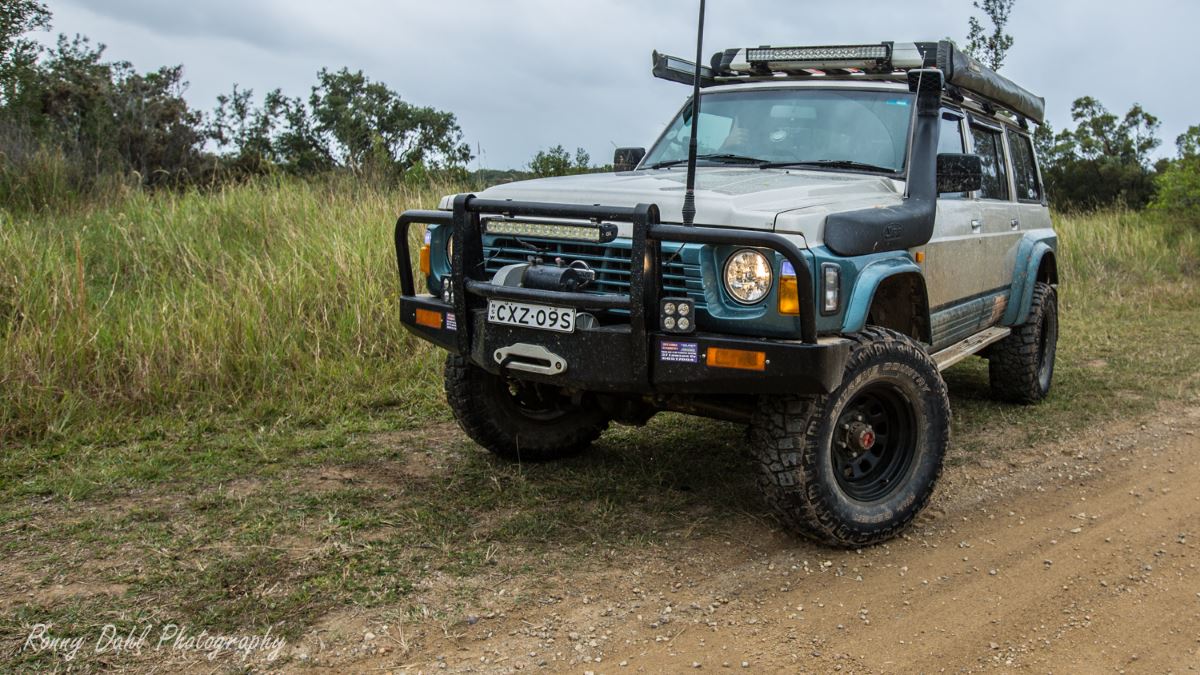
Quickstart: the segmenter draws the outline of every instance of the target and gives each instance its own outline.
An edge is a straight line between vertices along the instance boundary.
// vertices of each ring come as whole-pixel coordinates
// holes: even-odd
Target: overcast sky
[[[279,86],[289,95],[307,95],[320,67],[361,69],[414,103],[454,112],[477,157],[471,167],[519,168],[539,149],[558,144],[586,149],[597,163],[607,163],[615,146],[650,145],[689,93],[687,87],[654,79],[649,73],[652,49],[692,58],[698,0],[49,0],[56,33],[81,33],[107,45],[109,58],[131,61],[140,71],[182,63],[190,86],[186,98],[205,112],[235,82],[260,94]],[[1009,28],[1017,41],[1002,73],[1047,99],[1049,118],[1056,129],[1070,124],[1069,107],[1074,98],[1090,94],[1121,115],[1136,101],[1162,120],[1162,154],[1174,154],[1174,138],[1200,119],[1196,76],[1187,74],[1197,49],[1200,0],[1143,0],[1135,3],[1098,0],[1017,0]],[[705,53],[741,46],[956,39],[964,41],[971,0],[709,0]]]

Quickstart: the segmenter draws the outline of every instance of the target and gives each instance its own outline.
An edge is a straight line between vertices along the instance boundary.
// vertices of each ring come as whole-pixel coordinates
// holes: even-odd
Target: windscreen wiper
[[[763,165],[768,163],[768,160],[748,156],[729,153],[711,153],[697,156],[697,160],[702,160],[720,163],[735,164],[748,164]],[[668,160],[655,163],[648,168],[652,169],[657,169],[686,164],[688,160],[684,159]]]
[[[801,168],[806,167],[840,169],[846,169],[875,172],[896,173],[894,168],[849,160],[814,160],[810,161],[784,162],[769,162],[758,165],[760,169],[783,168]]]

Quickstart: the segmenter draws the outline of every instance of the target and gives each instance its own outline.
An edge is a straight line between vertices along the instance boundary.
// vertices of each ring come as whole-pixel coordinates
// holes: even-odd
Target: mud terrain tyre
[[[841,385],[829,395],[813,397],[763,397],[751,425],[752,445],[760,471],[760,485],[768,502],[788,527],[803,535],[832,546],[851,548],[875,544],[892,538],[908,526],[929,501],[940,473],[949,436],[950,414],[946,387],[934,362],[920,345],[898,332],[870,326],[855,336]]]
[[[588,448],[608,426],[608,419],[598,407],[575,403],[564,397],[555,388],[512,380],[489,373],[458,356],[450,355],[445,362],[444,385],[448,403],[461,428],[473,441],[502,458],[514,461],[547,461],[574,456]]]
[[[1051,389],[1056,353],[1058,330],[1057,296],[1054,287],[1039,281],[1034,288],[1029,317],[1026,323],[1013,329],[1011,334],[991,347],[988,353],[990,386],[995,397],[1017,403],[1032,404],[1044,399]]]

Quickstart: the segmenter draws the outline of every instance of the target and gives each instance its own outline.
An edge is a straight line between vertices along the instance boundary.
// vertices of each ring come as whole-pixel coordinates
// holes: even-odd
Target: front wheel
[[[512,461],[547,461],[576,455],[590,446],[608,426],[608,417],[599,407],[572,399],[556,388],[494,375],[458,356],[450,355],[445,362],[444,381],[447,400],[460,426],[472,440],[498,456]]]
[[[946,388],[934,362],[920,345],[900,333],[872,326],[857,335],[840,386],[830,395],[814,397],[764,397],[752,422],[752,438],[765,497],[787,526],[799,533],[829,545],[847,547],[870,545],[892,538],[909,525],[929,501],[940,473],[949,437],[950,415]]]

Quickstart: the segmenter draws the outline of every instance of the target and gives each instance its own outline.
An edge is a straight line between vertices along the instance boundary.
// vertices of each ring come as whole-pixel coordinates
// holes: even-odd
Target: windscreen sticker
[[[690,342],[674,342],[664,341],[660,343],[660,361],[666,362],[689,363],[697,364],[699,360],[698,343]]]
[[[446,313],[445,318],[445,330],[457,331],[457,326],[456,315],[453,313]]]
[[[886,101],[887,105],[902,106],[909,106],[909,101],[901,99],[895,99],[897,100],[892,100]]]

